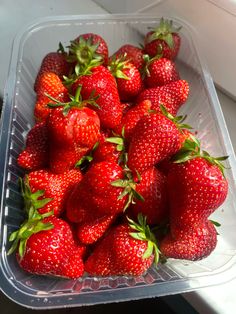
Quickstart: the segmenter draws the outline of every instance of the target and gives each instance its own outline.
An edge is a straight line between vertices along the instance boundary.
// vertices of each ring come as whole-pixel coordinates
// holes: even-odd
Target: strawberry
[[[121,121],[122,113],[122,109],[118,92],[115,80],[111,73],[106,67],[102,66],[96,66],[91,69],[90,74],[82,76],[72,85],[72,93],[74,93],[76,88],[81,84],[82,86],[81,94],[84,99],[88,99],[91,95],[92,92],[96,98],[98,97],[96,101],[100,109],[96,109],[96,110],[101,122],[101,126],[105,128],[113,128],[117,126]]]
[[[111,59],[118,58],[125,55],[125,59],[135,65],[137,69],[141,70],[144,64],[143,56],[143,52],[141,48],[135,46],[130,44],[126,44],[122,46],[111,56],[110,60]]]
[[[131,101],[140,93],[143,88],[143,84],[140,72],[139,71],[134,64],[130,62],[125,60],[126,56],[125,55],[121,57],[111,61],[108,67],[112,74],[116,79],[117,86],[119,94],[121,101]]]
[[[189,86],[187,81],[183,80],[178,80],[173,82],[172,82],[163,86],[145,89],[141,92],[136,101],[140,102],[146,99],[150,100],[152,104],[152,109],[160,113],[160,104],[163,104],[171,115],[176,115],[179,109],[186,101],[188,97],[189,91]]]
[[[173,22],[168,20],[165,20],[162,18],[158,27],[157,28],[152,30],[146,34],[144,41],[144,52],[150,56],[151,57],[153,57],[157,55],[160,48],[161,47],[162,54],[164,58],[171,59],[172,59],[176,58],[177,54],[178,54],[181,43],[181,38],[178,32],[179,32],[180,28],[174,28],[173,26]]]
[[[43,72],[39,77],[37,82],[37,86],[36,90],[37,96],[48,94],[49,95],[56,98],[58,97],[62,97],[65,95],[63,94],[68,94],[67,88],[64,86],[61,80],[58,75],[53,72]]]
[[[170,169],[167,177],[167,181],[170,200],[171,218],[174,222],[174,227],[187,228],[190,221],[204,221],[225,201],[228,191],[228,183],[222,172],[222,166],[219,160],[224,160],[226,157],[214,158],[204,152],[192,151],[190,155],[188,155],[184,146],[178,153],[175,158],[179,158],[174,163]],[[181,160],[182,153],[185,158]]]
[[[96,217],[92,216],[92,217],[81,224],[80,223],[77,227],[77,236],[80,242],[84,244],[90,244],[94,243],[103,236],[103,235],[111,225],[115,218],[115,215],[104,215],[102,216]]]
[[[98,147],[94,153],[93,157],[93,161],[96,162],[107,161],[111,161],[117,163],[119,163],[121,159],[122,152],[124,148],[124,143],[122,138],[120,137],[111,137],[113,138],[108,138],[103,142],[98,145]]]
[[[81,172],[77,169],[73,169],[66,172],[62,174],[55,174],[45,169],[42,169],[31,172],[24,177],[23,188],[23,196],[26,204],[31,204],[42,214],[53,211],[54,215],[59,216],[63,212],[67,198],[71,190],[75,184],[79,182],[82,178]],[[44,205],[41,207],[42,203]]]
[[[127,198],[125,195],[123,198],[121,194],[123,190],[122,187],[113,186],[111,183],[119,179],[123,179],[123,170],[117,163],[108,161],[104,161],[102,162],[92,164],[88,171],[85,174],[82,181],[77,186],[77,192],[74,190],[70,196],[67,203],[67,211],[71,211],[70,212],[70,217],[74,215],[71,212],[75,211],[76,212],[93,211],[102,215],[107,214],[111,215],[114,214],[121,213],[124,209]],[[78,195],[73,201],[73,197],[76,193]]]
[[[167,184],[169,193],[170,205],[170,232],[162,242],[162,249],[164,254],[168,257],[174,257],[194,260],[202,258],[210,254],[216,245],[216,231],[212,223],[207,218],[225,201],[228,191],[228,183],[223,173],[224,167],[222,163],[227,157],[214,158],[204,151],[201,152],[200,148],[196,149],[199,143],[186,140],[185,144],[177,154],[173,158],[174,163],[170,169],[167,176]]]
[[[131,205],[131,211],[133,215],[137,217],[139,213],[146,217],[148,225],[152,225],[157,224],[163,222],[164,219],[167,218],[167,194],[166,177],[158,170],[154,167],[151,167],[141,173],[140,178],[140,182],[136,186],[136,190],[144,199],[144,201],[136,200],[134,204]]]
[[[68,223],[61,219],[55,216],[51,216],[47,217],[39,215],[35,210],[30,210],[28,219],[22,224],[20,229],[12,233],[10,237],[10,241],[14,241],[12,246],[8,253],[12,253],[17,248],[17,260],[21,268],[29,273],[43,275],[50,275],[71,278],[77,278],[83,276],[84,267],[82,259],[81,247],[78,247],[74,241],[72,231]]]
[[[175,238],[169,233],[160,244],[160,249],[163,255],[169,258],[185,259],[194,261],[207,257],[215,249],[217,242],[217,233],[215,227],[211,221],[204,221],[192,226],[192,228],[184,232],[179,236]]]
[[[83,100],[82,99],[80,94],[81,86],[79,86],[77,91],[75,97],[71,97],[71,101],[67,103],[63,103],[51,104],[51,106],[58,106],[51,113],[47,121],[49,136],[49,141],[50,169],[56,173],[62,173],[67,170],[73,168],[78,161],[92,148],[99,138],[100,128],[100,121],[98,116],[95,111],[85,106],[89,103],[95,105],[95,99]]]
[[[102,276],[113,275],[127,275],[136,276],[141,275],[147,271],[151,266],[153,262],[157,263],[159,253],[154,235],[151,232],[145,220],[139,216],[139,221],[137,224],[129,218],[129,224],[126,222],[112,228],[108,234],[96,245],[92,253],[85,262],[85,270],[91,275],[98,275]]]
[[[119,126],[114,129],[115,133],[122,135],[122,130],[124,131],[124,135],[125,139],[129,142],[131,140],[133,133],[133,131],[136,125],[140,119],[144,116],[148,114],[151,108],[151,103],[149,100],[146,100],[142,101],[136,105],[130,107],[124,114],[121,120],[121,122]]]
[[[42,122],[35,125],[28,133],[26,139],[26,144],[25,149],[18,155],[17,162],[19,166],[28,171],[31,171],[46,167],[48,163],[48,136],[47,127],[45,122]]]
[[[96,60],[101,63],[102,63],[106,66],[108,62],[108,47],[106,42],[100,35],[92,33],[85,33],[87,34],[82,34],[78,36],[75,40],[71,41],[71,45],[69,47],[69,57],[66,59],[72,62],[77,62],[77,64],[84,69],[88,68],[92,63]]]
[[[62,81],[64,75],[68,75],[70,66],[66,60],[66,56],[65,52],[61,51],[57,51],[59,52],[51,52],[49,53],[43,58],[39,71],[35,80],[34,89],[37,94],[39,86],[40,85],[39,81],[41,80],[40,78],[44,72],[51,72],[55,73]]]
[[[128,155],[128,166],[131,170],[136,171],[140,173],[145,170],[177,152],[180,148],[181,134],[180,127],[186,127],[186,125],[182,125],[177,123],[183,117],[178,117],[177,119],[170,115],[164,110],[165,115],[157,113],[152,113],[143,117],[137,124],[133,132],[133,135],[129,146]],[[162,110],[164,109],[162,106]]]
[[[175,64],[174,62],[166,58],[160,57],[155,57],[150,59],[148,55],[144,55],[146,56],[145,60],[146,64],[145,63],[144,73],[145,77],[144,80],[144,84],[149,88],[165,85],[178,80],[180,79],[180,77]]]

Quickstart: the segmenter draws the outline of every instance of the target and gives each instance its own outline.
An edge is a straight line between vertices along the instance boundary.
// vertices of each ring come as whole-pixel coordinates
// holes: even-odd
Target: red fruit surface
[[[54,73],[62,80],[64,75],[67,76],[69,72],[70,66],[67,62],[66,59],[66,55],[62,53],[58,52],[49,52],[43,59],[38,73],[35,81],[34,88],[35,92],[38,93],[38,91],[42,74],[46,72],[50,72]]]
[[[41,214],[48,212],[53,211],[54,215],[58,216],[64,211],[65,207],[65,203],[70,192],[76,183],[80,182],[82,178],[81,172],[77,169],[73,169],[66,172],[62,174],[56,174],[49,172],[51,171],[41,169],[36,171],[30,172],[27,177],[32,194],[39,190],[44,190],[44,195],[39,199],[46,198],[52,198],[52,200],[37,211]]]
[[[189,86],[187,81],[183,80],[178,80],[163,86],[145,89],[141,92],[136,101],[140,102],[147,99],[151,101],[152,105],[152,109],[160,113],[160,106],[161,104],[165,106],[168,112],[172,114],[172,115],[176,115],[179,109],[186,101],[188,97],[189,93]]]
[[[193,222],[204,221],[225,201],[228,191],[228,183],[218,166],[213,164],[201,157],[197,157],[185,162],[173,165],[169,171],[167,178],[167,183],[170,202],[170,219],[174,222],[173,227],[173,231],[179,228],[186,228]]]
[[[36,92],[38,96],[41,95],[45,96],[45,92],[46,93],[52,97],[54,97],[54,98],[63,96],[63,94],[67,94],[68,93],[67,88],[63,85],[61,80],[58,75],[52,72],[43,72],[40,76],[37,83],[37,88]]]
[[[149,110],[151,109],[151,103],[149,100],[145,100],[133,106],[128,109],[125,113],[122,118],[121,123],[116,129],[115,127],[115,132],[120,135],[122,134],[122,130],[124,127],[124,131],[125,139],[129,141],[130,141],[132,137],[134,129],[139,120],[144,116],[148,114],[149,114]]]
[[[133,214],[136,218],[140,212],[146,217],[148,225],[157,224],[163,222],[164,219],[168,217],[167,204],[167,194],[166,177],[158,170],[154,166],[146,170],[141,174],[141,178],[140,182],[136,186],[136,190],[144,199],[144,201],[139,200],[135,200],[135,204],[131,205],[131,210]]]
[[[48,163],[48,136],[47,127],[45,122],[42,122],[35,125],[28,133],[26,139],[26,143],[25,148],[19,155],[17,159],[18,165],[27,171],[33,171],[41,168],[45,168]]]
[[[123,224],[117,226],[112,229],[108,235],[99,242],[92,253],[89,257],[85,262],[85,271],[92,275],[128,275],[137,276],[142,274],[152,265],[153,259],[153,255],[147,258],[143,258],[144,253],[147,248],[147,241],[138,240],[131,237],[130,233],[132,230],[127,224]]]
[[[34,274],[47,275],[53,275],[72,278],[82,277],[84,269],[82,259],[78,257],[75,261],[73,256],[78,253],[73,237],[70,226],[65,221],[54,216],[51,216],[43,219],[43,223],[51,223],[54,227],[49,230],[44,230],[30,236],[27,241],[25,253],[21,259],[17,253],[17,259],[20,266],[26,271]]]
[[[103,128],[113,128],[120,124],[122,115],[122,109],[118,92],[115,79],[107,68],[103,66],[98,66],[91,69],[92,74],[82,76],[76,81],[72,87],[72,91],[75,91],[78,85],[81,84],[82,86],[81,94],[83,99],[89,99],[89,98],[93,92],[95,96],[99,96],[96,102],[99,105],[100,109],[95,109],[99,117]]]
[[[215,249],[217,242],[217,233],[215,227],[211,221],[206,221],[202,222],[199,222],[194,225],[186,232],[182,232],[178,237],[174,237],[169,233],[160,244],[160,249],[163,255],[169,258],[183,259],[190,260],[199,260],[208,256]]]
[[[147,67],[148,72],[147,73],[144,80],[145,85],[149,88],[165,85],[178,80],[180,79],[180,77],[175,64],[174,62],[166,58],[159,58],[161,59],[156,59],[151,62],[150,63]]]
[[[133,45],[129,44],[126,44],[122,46],[112,55],[111,59],[114,56],[116,56],[116,58],[119,58],[125,55],[126,53],[126,60],[132,63],[140,70],[141,70],[144,64],[143,53],[142,49]]]
[[[163,115],[159,114],[152,113],[146,116],[145,116],[139,121],[134,129],[128,152],[128,165],[131,170],[141,173],[145,170],[171,155],[177,152],[180,146],[180,132],[175,124],[169,119]]]
[[[62,106],[53,110],[47,122],[49,135],[49,139],[50,169],[56,173],[61,173],[74,167],[76,162],[90,150],[98,140],[100,132],[100,121],[95,111],[86,107],[82,108],[72,107],[66,115],[64,115]]]

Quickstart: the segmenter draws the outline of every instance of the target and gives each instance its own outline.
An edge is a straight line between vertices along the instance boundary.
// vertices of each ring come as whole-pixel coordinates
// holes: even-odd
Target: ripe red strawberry
[[[92,217],[81,224],[80,223],[77,227],[77,236],[80,242],[84,244],[90,244],[94,243],[103,236],[104,233],[106,232],[113,222],[115,218],[115,215],[104,215],[102,216],[96,217]]]
[[[124,210],[125,204],[127,200],[127,196],[121,197],[121,194],[123,190],[121,187],[113,186],[112,183],[117,180],[123,179],[123,171],[121,167],[115,162],[104,161],[98,163],[92,164],[88,171],[84,175],[83,179],[77,187],[77,192],[78,196],[75,201],[71,200],[71,195],[67,203],[67,209],[71,211],[77,210],[77,208],[96,212],[102,214],[108,214],[110,215],[120,213]],[[75,191],[72,192],[76,193]]]
[[[181,235],[175,238],[169,233],[160,244],[160,249],[163,255],[169,258],[185,259],[194,261],[207,257],[215,249],[217,242],[217,233],[215,228],[212,222],[207,220],[203,222],[201,221],[199,222],[186,232],[182,232]]]
[[[67,103],[57,103],[59,107],[54,109],[51,113],[47,121],[49,136],[49,141],[50,169],[56,173],[62,173],[67,170],[73,168],[78,161],[92,148],[99,138],[100,130],[100,121],[97,113],[93,110],[85,106],[86,104],[93,103],[94,105],[94,99],[86,100],[82,100],[80,96],[80,87],[71,102]]]
[[[96,110],[101,122],[101,126],[105,128],[114,128],[120,123],[122,115],[122,109],[117,88],[116,83],[114,78],[110,72],[106,67],[102,66],[97,66],[89,70],[92,72],[88,75],[85,75],[80,77],[72,86],[72,92],[74,93],[78,86],[78,85],[82,85],[81,96],[82,94],[83,99],[88,99],[93,93],[95,97],[99,96],[96,101],[100,109],[96,109]]]
[[[206,157],[201,157],[198,151],[195,158],[191,155],[191,159],[184,162],[174,163],[168,173],[167,180],[170,202],[170,215],[171,221],[174,221],[173,229],[173,233],[177,228],[188,228],[190,222],[204,221],[225,201],[228,190],[228,185],[227,181],[218,165],[218,161],[211,157],[205,156]]]
[[[138,224],[130,220],[130,224],[124,223],[113,228],[110,231],[100,242],[98,242],[94,250],[85,262],[85,270],[91,275],[99,275],[103,276],[112,275],[127,275],[136,276],[141,275],[149,269],[153,262],[157,263],[159,253],[156,245],[155,238],[152,234],[144,219],[140,220]]]
[[[170,232],[164,239],[162,243],[163,252],[168,257],[174,257],[194,260],[202,258],[210,254],[216,245],[216,231],[212,223],[207,218],[225,201],[228,191],[228,183],[223,173],[223,165],[221,161],[228,157],[222,157],[216,158],[212,157],[206,152],[196,148],[199,143],[186,140],[186,144],[182,148],[174,157],[174,163],[170,169],[167,176],[167,184],[169,193],[170,207]]]
[[[49,52],[43,59],[38,73],[35,81],[34,88],[35,92],[37,93],[39,85],[40,78],[44,72],[51,72],[55,73],[62,81],[64,75],[67,76],[69,72],[70,65],[69,64],[66,60],[66,53],[62,52]]]
[[[122,46],[111,56],[111,59],[115,58],[119,58],[125,55],[125,59],[130,62],[134,64],[139,70],[141,70],[144,64],[143,53],[142,49],[133,45],[129,44],[126,44]]]
[[[165,85],[178,80],[180,79],[180,77],[175,64],[174,62],[166,58],[157,58],[149,59],[149,56],[146,60],[145,70],[144,74],[145,72],[144,84],[149,88]]]
[[[90,66],[92,60],[97,60],[101,62],[106,66],[108,62],[108,47],[106,41],[100,35],[93,33],[85,33],[87,34],[82,34],[78,36],[75,40],[71,42],[69,49],[70,56],[69,61],[73,60],[79,63],[80,65],[85,66]]]
[[[42,214],[53,211],[54,215],[58,216],[62,213],[65,208],[65,203],[69,194],[71,190],[75,185],[77,183],[81,181],[82,177],[80,170],[74,169],[68,171],[62,174],[55,174],[45,169],[42,169],[31,172],[24,177],[23,196],[26,204],[31,204]]]
[[[106,140],[98,145],[98,147],[94,153],[93,157],[93,161],[97,163],[97,162],[106,161],[111,161],[117,163],[119,163],[121,156],[123,148],[121,146],[125,144],[119,144],[113,142],[109,142],[109,137],[107,142]],[[117,138],[117,137],[114,139],[118,139],[118,142],[122,143],[123,142],[122,138]],[[118,146],[116,145],[119,145],[119,148]]]
[[[121,101],[131,101],[140,93],[143,88],[143,83],[141,75],[139,71],[134,64],[130,62],[125,60],[127,56],[122,56],[122,57],[115,59],[110,62],[108,67],[112,74],[116,79],[117,86],[119,94]]]
[[[172,115],[176,115],[179,109],[186,101],[188,97],[189,91],[189,86],[187,81],[183,80],[178,80],[163,86],[145,89],[140,94],[137,99],[137,102],[140,102],[146,99],[150,100],[152,104],[152,109],[160,113],[160,106],[161,104],[165,106],[168,112],[172,114]]]
[[[13,233],[10,237],[10,241],[14,241],[9,253],[11,253],[17,248],[17,260],[21,268],[30,273],[42,275],[51,275],[69,278],[77,278],[82,276],[84,271],[84,267],[82,259],[81,247],[78,247],[74,241],[72,231],[68,223],[61,219],[54,216],[46,217],[41,216],[35,212],[31,212],[28,219],[22,224],[21,228]]]
[[[137,217],[139,213],[146,217],[148,225],[152,225],[162,223],[168,215],[167,208],[167,194],[166,177],[158,170],[154,167],[151,167],[141,173],[140,178],[140,182],[136,186],[136,190],[144,199],[144,201],[136,200],[134,204],[131,205],[131,211],[134,216]]]
[[[114,130],[117,134],[122,135],[122,130],[124,130],[124,136],[127,141],[130,141],[132,137],[134,129],[139,120],[144,116],[148,114],[151,108],[151,103],[149,100],[145,100],[129,108],[123,116],[120,125],[114,129]]]
[[[36,91],[38,97],[42,95],[45,96],[45,93],[55,98],[59,97],[63,97],[63,96],[68,94],[67,88],[64,86],[61,80],[58,75],[52,72],[43,72],[39,77],[37,82]]]
[[[25,149],[18,155],[17,162],[19,166],[28,171],[31,171],[46,167],[48,163],[48,136],[47,127],[45,121],[37,124],[28,132],[26,140],[26,144]]]
[[[178,33],[180,29],[181,28],[174,28],[173,26],[173,22],[171,21],[165,20],[162,18],[158,27],[155,29],[147,33],[144,40],[144,52],[150,56],[151,57],[153,57],[157,55],[161,46],[163,58],[164,57],[168,59],[172,59],[176,58],[177,54],[178,54],[181,42],[181,38],[179,34]]]
[[[139,121],[134,129],[128,152],[128,167],[132,170],[137,171],[141,174],[145,170],[177,152],[180,146],[180,135],[181,133],[176,123],[164,115],[156,113],[152,113],[145,116]]]

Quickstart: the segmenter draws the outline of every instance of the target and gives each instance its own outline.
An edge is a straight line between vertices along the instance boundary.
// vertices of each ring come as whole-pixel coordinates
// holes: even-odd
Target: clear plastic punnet
[[[71,280],[42,276],[34,276],[21,270],[17,262],[14,254],[8,256],[9,243],[8,239],[10,234],[19,226],[23,218],[22,203],[17,179],[23,175],[23,171],[17,165],[16,160],[18,155],[22,150],[25,144],[26,135],[34,124],[33,109],[36,96],[33,87],[35,78],[43,57],[49,52],[57,50],[59,41],[65,46],[80,34],[91,32],[99,34],[107,41],[111,54],[123,44],[128,43],[138,45],[142,43],[144,34],[148,31],[148,27],[154,27],[159,23],[161,16],[133,15],[97,15],[95,16],[66,16],[50,17],[39,20],[19,33],[14,42],[8,80],[6,85],[1,123],[0,162],[1,210],[1,260],[0,281],[2,291],[15,302],[24,306],[37,309],[61,308],[138,299],[180,293],[195,290],[199,288],[218,284],[231,280],[236,273],[236,160],[227,129],[213,83],[202,56],[196,34],[190,25],[178,18],[165,16],[165,18],[172,19],[176,27],[182,26],[180,32],[182,39],[182,43],[177,63],[181,78],[186,79],[190,86],[190,94],[186,103],[182,107],[179,113],[187,115],[186,123],[191,124],[196,131],[204,149],[214,156],[223,156],[228,155],[226,174],[229,184],[229,192],[225,203],[212,215],[212,219],[220,223],[217,247],[210,256],[202,260],[194,262],[182,260],[170,259],[165,263],[151,268],[142,276],[135,277],[121,276],[100,278],[86,275],[76,280]]]

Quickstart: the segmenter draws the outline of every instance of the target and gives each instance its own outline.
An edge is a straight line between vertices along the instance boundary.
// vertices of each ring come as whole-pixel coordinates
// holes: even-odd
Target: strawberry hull
[[[159,264],[157,268],[152,267],[145,273],[137,277],[123,276],[98,277],[89,275],[85,272],[82,278],[74,280],[35,276],[25,272],[20,268],[13,255],[8,256],[7,252],[9,248],[8,237],[21,224],[23,217],[21,209],[22,203],[17,180],[23,173],[22,169],[17,164],[17,157],[24,147],[27,134],[35,123],[33,109],[36,97],[32,86],[43,57],[48,53],[57,49],[59,41],[68,46],[69,40],[83,33],[98,33],[107,41],[111,55],[123,45],[128,43],[138,47],[149,27],[157,25],[160,19],[152,16],[105,16],[66,16],[44,19],[28,28],[17,36],[13,48],[11,65],[5,94],[2,114],[0,150],[2,154],[0,164],[0,184],[2,192],[1,209],[1,255],[0,274],[1,286],[4,293],[15,302],[24,306],[37,309],[47,309],[80,306],[162,296],[170,294],[177,294],[198,289],[202,287],[219,284],[232,279],[236,273],[235,261],[236,257],[236,195],[235,191],[236,173],[236,161],[225,123],[212,81],[205,65],[195,38],[194,32],[189,25],[178,19],[172,19],[177,27],[181,26],[181,46],[176,61],[181,78],[189,82],[189,95],[187,101],[181,105],[178,114],[187,114],[186,122],[198,131],[198,136],[205,150],[215,156],[221,156],[230,155],[225,165],[229,168],[225,172],[229,185],[229,191],[226,200],[209,218],[220,223],[221,227],[217,228],[217,244],[211,255],[197,262],[187,262],[170,258],[166,264]]]

